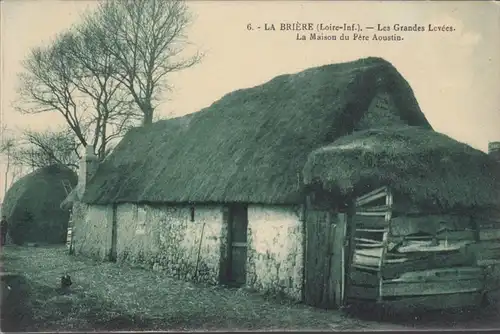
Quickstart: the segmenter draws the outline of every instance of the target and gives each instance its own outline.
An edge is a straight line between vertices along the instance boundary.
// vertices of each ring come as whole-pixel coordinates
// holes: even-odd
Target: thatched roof
[[[465,144],[459,142],[443,134],[415,127],[395,127],[391,128],[365,130],[340,138],[329,145],[318,149],[310,154],[304,169],[304,182],[309,186],[319,186],[324,190],[346,196],[362,194],[381,186],[389,185],[399,193],[403,194],[419,205],[428,209],[448,210],[487,207],[498,208],[500,201],[500,169],[498,164],[488,155]]]
[[[62,182],[66,180],[74,187],[77,182],[77,174],[65,166],[53,165],[47,167],[41,168],[23,177],[14,183],[11,188],[7,191],[3,205],[3,214],[5,214],[9,223],[10,234],[16,240],[16,233],[26,238],[25,241],[40,242],[64,242],[69,217],[68,212],[60,208],[60,204],[67,195]],[[24,223],[29,225],[21,226]]]
[[[79,188],[83,187],[79,184],[77,184],[70,192],[66,198],[61,202],[60,207],[60,208],[64,210],[68,210],[72,209],[74,203],[80,201],[81,199],[80,193],[82,193],[81,189]]]
[[[105,162],[101,164],[88,186],[83,201],[100,204],[115,202],[202,202],[299,203],[301,187],[301,173],[308,154],[313,150],[329,143],[343,135],[378,124],[408,124],[431,128],[421,111],[409,85],[391,64],[379,58],[368,58],[348,63],[327,65],[288,75],[281,75],[260,86],[234,91],[201,111],[184,117],[160,121],[147,127],[132,129],[122,140]],[[394,106],[389,112],[367,116],[367,110],[374,97],[382,91],[392,94]]]

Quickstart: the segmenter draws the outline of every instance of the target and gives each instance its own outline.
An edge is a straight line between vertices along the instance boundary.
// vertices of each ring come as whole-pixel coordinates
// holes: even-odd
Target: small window
[[[146,232],[146,212],[145,208],[139,207],[137,207],[136,214],[136,221],[137,223],[136,234],[140,235],[144,235]]]
[[[195,220],[195,210],[194,206],[191,206],[190,209],[190,218],[191,222],[194,222]]]

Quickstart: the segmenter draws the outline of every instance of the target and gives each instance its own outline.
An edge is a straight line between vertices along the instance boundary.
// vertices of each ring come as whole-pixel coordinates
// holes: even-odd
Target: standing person
[[[2,246],[5,245],[6,241],[6,238],[8,230],[8,223],[5,215],[2,216],[1,225],[1,244]]]

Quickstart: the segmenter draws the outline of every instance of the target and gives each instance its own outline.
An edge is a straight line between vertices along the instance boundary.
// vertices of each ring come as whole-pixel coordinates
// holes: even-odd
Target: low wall
[[[302,223],[299,219],[298,212],[293,207],[251,206],[248,209],[248,240],[247,285],[259,291],[286,296],[296,300],[301,300],[302,296],[303,272],[303,236]]]
[[[117,207],[117,259],[131,264],[140,265],[165,272],[170,276],[186,280],[201,281],[214,284],[218,283],[219,279],[221,236],[225,236],[222,225],[222,208],[218,206],[194,206],[194,221],[191,221],[191,208],[187,206],[161,206],[155,207],[130,204],[122,204]]]

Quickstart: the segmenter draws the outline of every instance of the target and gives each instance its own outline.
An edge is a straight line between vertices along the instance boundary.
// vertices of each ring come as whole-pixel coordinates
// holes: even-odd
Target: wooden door
[[[332,268],[332,284],[334,284],[335,298],[335,307],[343,307],[345,303],[347,284],[347,278],[350,271],[351,249],[352,240],[351,239],[352,234],[351,232],[353,227],[352,225],[353,221],[350,219],[349,212],[341,212],[337,214],[337,225],[336,232],[334,236],[333,245],[334,248],[332,260],[333,265]]]
[[[113,206],[112,218],[111,237],[111,238],[110,261],[115,262],[116,262],[117,258],[117,206],[115,203]]]
[[[248,220],[247,207],[243,205],[235,205],[230,208],[229,215],[229,241],[230,253],[229,280],[229,284],[235,286],[243,286],[246,282],[247,247],[247,236]]]
[[[306,234],[305,278],[304,291],[304,300],[306,304],[327,309],[337,308],[343,305],[346,272],[345,270],[346,256],[350,253],[346,249],[349,244],[345,242],[347,233],[347,216],[344,214],[338,214],[332,210],[310,210],[307,215]]]

